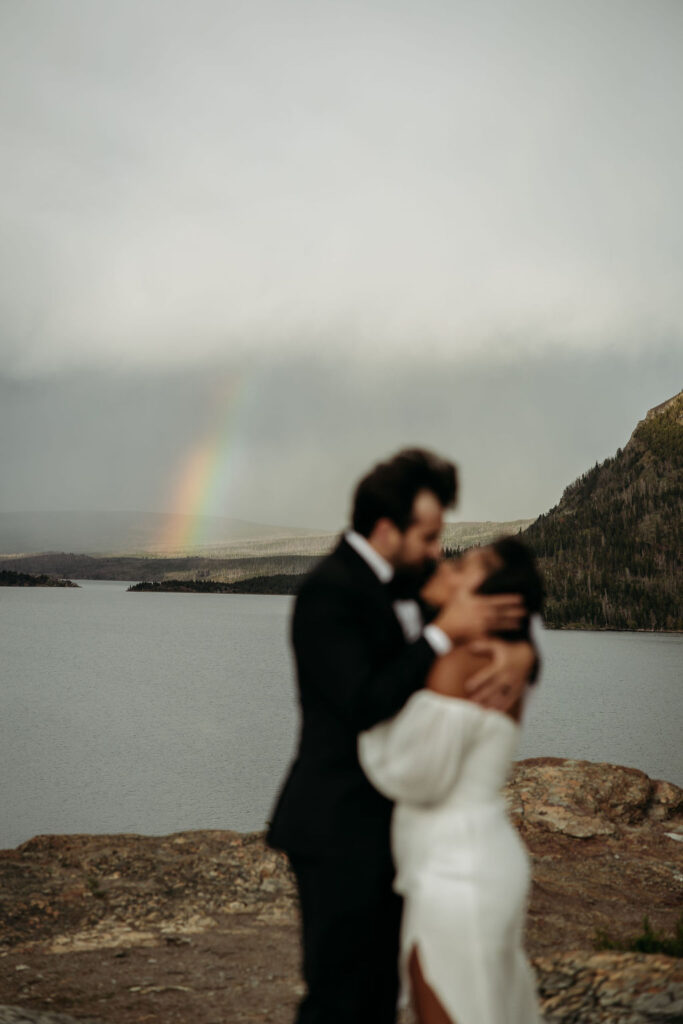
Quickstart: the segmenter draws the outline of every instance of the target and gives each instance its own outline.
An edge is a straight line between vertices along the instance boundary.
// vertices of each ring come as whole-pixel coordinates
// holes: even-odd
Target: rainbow
[[[155,547],[167,553],[181,552],[201,545],[207,541],[202,534],[203,517],[214,515],[223,516],[227,514],[229,492],[234,479],[240,455],[235,426],[246,401],[246,390],[243,378],[236,378],[220,387],[214,403],[209,429],[184,459],[174,479],[169,504],[171,516]]]

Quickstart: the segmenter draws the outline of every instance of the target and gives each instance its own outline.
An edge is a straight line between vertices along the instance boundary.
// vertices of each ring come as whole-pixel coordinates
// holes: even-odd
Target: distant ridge
[[[290,540],[315,535],[315,531],[262,524],[236,519],[217,517],[196,517],[136,511],[113,511],[95,512],[74,510],[49,512],[29,511],[0,513],[0,554],[28,554],[51,551],[70,551],[85,554],[187,554],[201,550],[244,542],[274,540]],[[190,526],[195,526],[197,535],[202,537],[203,544],[166,552],[162,545],[162,537],[187,535]]]
[[[51,512],[26,511],[0,513],[0,557],[64,552],[101,557],[121,556],[226,559],[289,557],[318,558],[332,549],[341,531],[324,531],[264,524],[222,517],[196,517],[134,511],[109,512],[65,511]],[[532,519],[505,522],[480,522],[446,523],[444,531],[444,546],[461,548],[483,543],[502,533],[515,533],[528,526]],[[191,524],[203,543],[168,549],[161,544],[161,537],[186,535]]]
[[[494,521],[446,523],[443,530],[442,539],[444,550],[455,549],[464,549],[474,546],[481,546],[489,543],[502,535],[516,534],[528,527],[534,521],[531,519],[520,519],[511,521]]]
[[[588,471],[566,489],[558,505],[537,519],[523,535],[539,557],[546,577],[548,594],[546,620],[550,626],[618,629],[683,630],[682,570],[683,528],[683,391],[650,410],[636,426],[624,449]]]
[[[297,577],[309,571],[318,559],[329,551],[337,541],[339,533],[318,534],[292,531],[290,536],[237,539],[210,549],[204,548],[195,551],[161,555],[154,550],[131,552],[126,554],[50,551],[0,554],[0,569],[37,573],[49,573],[73,579],[89,579],[163,582],[170,579],[185,584],[199,580],[201,591],[208,580],[232,584],[242,580],[260,580],[261,592],[270,593],[276,584],[278,593],[285,592],[296,593]],[[515,533],[528,524],[530,520],[516,520],[511,522],[497,522],[446,524],[444,532],[444,547],[451,550],[484,543],[502,533]],[[280,579],[281,575],[292,577],[288,592]],[[251,584],[240,592],[257,592]]]

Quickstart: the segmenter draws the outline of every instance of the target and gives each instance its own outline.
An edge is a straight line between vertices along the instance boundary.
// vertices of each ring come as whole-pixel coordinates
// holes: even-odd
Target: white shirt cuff
[[[537,648],[541,647],[540,637],[543,630],[543,621],[541,615],[537,613],[530,616],[529,625],[529,633],[531,641]]]
[[[449,653],[453,649],[453,645],[450,639],[442,629],[434,624],[430,624],[424,628],[423,635],[437,655],[444,655]]]

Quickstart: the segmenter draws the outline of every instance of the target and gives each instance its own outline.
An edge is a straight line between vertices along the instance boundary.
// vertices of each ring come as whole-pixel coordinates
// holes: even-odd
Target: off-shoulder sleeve
[[[412,696],[401,711],[391,719],[361,733],[358,739],[358,752],[361,765],[369,780],[379,791],[392,800],[410,803],[437,803],[445,797],[455,783],[463,757],[480,725],[479,709],[466,701],[441,695],[427,690],[421,690]]]

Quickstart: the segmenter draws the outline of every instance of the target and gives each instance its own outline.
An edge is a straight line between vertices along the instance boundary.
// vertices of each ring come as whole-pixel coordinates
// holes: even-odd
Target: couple
[[[400,971],[422,1024],[530,1024],[539,1020],[530,973],[520,947],[528,877],[528,859],[504,814],[499,795],[513,753],[522,696],[537,659],[527,635],[528,611],[540,607],[540,584],[525,549],[511,539],[466,555],[455,567],[446,562],[437,572],[443,511],[456,500],[456,467],[424,450],[406,450],[374,468],[358,485],[354,498],[351,530],[305,580],[294,608],[293,634],[303,722],[297,755],[276,805],[268,837],[271,846],[287,851],[298,886],[303,930],[303,964],[307,993],[299,1008],[297,1024],[394,1024]]]

